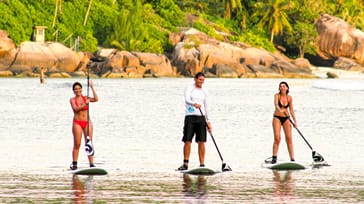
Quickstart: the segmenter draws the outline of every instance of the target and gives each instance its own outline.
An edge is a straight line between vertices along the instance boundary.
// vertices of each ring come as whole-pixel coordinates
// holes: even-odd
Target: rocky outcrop
[[[27,72],[34,70],[32,69],[46,68],[48,73],[63,72],[74,72],[80,63],[80,58],[77,54],[67,47],[60,43],[48,43],[26,42],[22,42],[19,46],[14,60],[10,67],[11,71],[16,73]]]
[[[8,38],[6,32],[0,32],[0,76],[39,77],[41,71],[48,77],[84,77],[89,69],[92,77],[114,78],[170,77],[185,76],[191,76],[198,72],[203,71],[210,77],[231,78],[275,78],[279,77],[302,78],[317,78],[311,71],[311,65],[307,60],[301,59],[292,60],[278,53],[272,53],[260,48],[255,48],[241,42],[230,43],[226,42],[221,42],[195,29],[186,29],[181,32],[171,34],[170,38],[175,46],[173,53],[168,56],[161,54],[121,51],[114,49],[101,49],[94,55],[87,52],[75,52],[69,48],[60,43],[54,42],[40,43],[32,42],[22,42],[17,49],[12,40]]]
[[[194,29],[189,29],[178,35],[173,35],[174,42],[176,43],[174,51],[171,60],[172,65],[176,66],[177,72],[179,74],[187,76],[191,76],[200,71],[209,72],[209,76],[224,77],[269,77],[316,78],[316,76],[312,74],[310,67],[301,64],[298,66],[295,64],[278,55],[273,54],[263,49],[250,47],[244,44],[231,44],[217,41],[214,39],[210,38],[205,34]],[[181,42],[175,42],[178,38]]]
[[[339,69],[341,69],[349,71],[363,71],[364,69],[364,68],[355,61],[352,59],[345,58],[341,57],[339,57],[334,63],[333,67]]]
[[[154,77],[172,77],[176,75],[175,71],[172,67],[169,59],[165,55],[149,53],[134,52],[120,51],[113,49],[101,49],[97,57],[104,59],[100,61],[94,61],[91,64],[91,69],[97,74],[105,78],[131,78]]]
[[[338,78],[338,75],[332,72],[328,72],[326,73],[327,77],[328,78]]]
[[[316,30],[318,34],[317,43],[316,41],[319,52],[318,53],[322,58],[327,59],[334,59],[340,57],[344,57],[352,59],[363,66],[364,66],[364,33],[361,31],[350,25],[341,19],[327,14],[323,14],[315,23]]]
[[[0,71],[8,70],[15,57],[17,51],[14,43],[13,40],[8,37],[8,33],[6,31],[2,30],[0,30]],[[9,74],[5,74],[5,76],[7,75]]]

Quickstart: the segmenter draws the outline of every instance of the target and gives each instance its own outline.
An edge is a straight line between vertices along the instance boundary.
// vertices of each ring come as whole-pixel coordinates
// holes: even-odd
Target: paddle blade
[[[232,169],[227,165],[225,164],[227,163],[223,163],[222,166],[222,171],[224,172],[228,171],[232,171]]]
[[[316,151],[312,151],[312,157],[315,163],[316,162],[323,162],[324,160],[323,156],[322,156],[318,153]]]
[[[86,139],[85,146],[85,150],[88,156],[93,156],[94,154],[94,150],[92,142],[89,136],[87,136]]]

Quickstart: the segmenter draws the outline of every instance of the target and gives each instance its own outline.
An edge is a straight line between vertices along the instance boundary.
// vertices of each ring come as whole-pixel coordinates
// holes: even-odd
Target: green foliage
[[[272,52],[275,50],[274,44],[270,42],[269,39],[266,38],[264,34],[261,33],[257,30],[250,30],[243,33],[239,36],[231,38],[231,40],[236,41],[238,41],[246,43],[256,47],[260,47]]]
[[[168,40],[168,34],[165,32],[164,32],[156,26],[152,24],[144,24],[144,28],[145,28],[147,32],[145,40],[145,48],[142,50],[145,52],[159,53],[163,53],[164,51],[164,45],[166,45]]]
[[[80,48],[82,51],[86,51],[95,52],[98,50],[97,43],[98,43],[96,38],[93,36],[92,32],[88,32],[83,36],[85,36],[84,39],[81,39],[80,44]]]
[[[278,34],[283,34],[283,31],[285,28],[290,31],[292,28],[289,21],[288,13],[291,9],[295,7],[294,1],[286,0],[267,0],[263,2],[257,2],[255,5],[256,11],[253,15],[260,17],[258,24],[258,28],[269,31],[271,35],[271,42],[273,42],[274,36]]]
[[[230,19],[232,16],[233,15],[241,11],[242,9],[242,2],[239,0],[224,0],[225,6],[225,13],[224,15],[226,19]]]
[[[221,17],[218,17],[206,15],[201,15],[201,17],[211,22],[213,22],[213,24],[212,27],[218,31],[227,33],[236,32],[240,32],[240,28],[238,22],[235,21],[230,19],[230,20],[225,19]]]
[[[151,4],[144,4],[143,7],[143,12],[142,14],[143,22],[153,25],[160,28],[162,30],[177,32],[178,30],[176,27],[171,24],[168,20],[163,18],[157,14],[155,12]]]
[[[155,8],[157,12],[160,16],[168,21],[174,26],[178,26],[182,24],[185,20],[185,14],[178,6],[173,0],[156,0],[155,3]]]
[[[121,11],[119,15],[115,19],[113,25],[114,25],[112,33],[109,36],[105,44],[116,48],[129,51],[152,52],[159,53],[163,53],[163,43],[165,43],[166,33],[164,32],[155,25],[148,23],[143,22],[143,6],[137,1],[136,5],[132,7],[130,11],[125,9]],[[154,22],[162,19],[154,18]],[[147,10],[150,6],[146,5]]]
[[[315,54],[315,52],[314,41],[317,35],[317,34],[313,25],[311,24],[306,24],[302,22],[297,22],[294,26],[293,32],[289,33],[286,37],[287,42],[290,46],[299,48],[299,56],[303,58],[305,53],[311,54]]]
[[[364,29],[364,6],[362,0],[345,1],[323,0],[250,0],[246,1],[224,0],[94,0],[86,24],[84,22],[90,0],[67,0],[57,1],[61,3],[56,7],[56,0],[0,0],[0,29],[6,30],[17,46],[24,41],[32,40],[33,26],[46,26],[46,40],[60,42],[77,50],[95,52],[98,46],[112,47],[132,51],[153,52],[158,53],[171,52],[173,48],[169,41],[169,33],[178,32],[180,27],[191,26],[218,40],[224,40],[222,33],[227,33],[231,41],[241,41],[250,45],[264,48],[272,52],[275,48],[273,42],[287,48],[289,56],[307,53],[314,54],[314,38],[317,34],[313,26],[320,14],[326,13],[343,19],[360,29]],[[186,46],[195,46],[201,42],[192,39],[194,43]],[[76,39],[80,39],[78,45]]]
[[[93,1],[95,2],[92,8],[90,18],[88,23],[93,24],[92,29],[90,29],[91,33],[93,29],[93,34],[94,36],[100,43],[101,44],[106,41],[108,35],[112,30],[114,25],[113,19],[114,21],[115,16],[119,13],[118,11],[119,9],[117,4],[112,5],[114,4],[108,3],[108,4],[97,2],[99,1]]]
[[[338,17],[339,17],[346,21],[350,24],[359,28],[364,28],[364,4],[362,0],[353,0],[351,1],[338,1],[336,9],[336,13],[338,13]]]
[[[204,20],[199,20],[194,22],[193,27],[200,31],[205,33],[209,36],[214,38],[218,40],[223,40],[223,36],[217,33],[215,29],[213,29],[213,27],[209,25],[204,22],[202,21]]]
[[[198,47],[201,43],[200,39],[195,36],[191,36],[190,35],[189,40],[187,43],[184,43],[184,48],[189,49],[194,47]]]
[[[138,48],[139,47],[144,37],[145,30],[140,27],[140,22],[141,24],[140,18],[135,18],[136,15],[140,14],[139,9],[133,9],[138,13],[132,13],[127,10],[123,9],[116,17],[113,24],[114,24],[113,30],[107,41],[107,45],[116,47],[116,48],[124,50],[133,51],[131,50],[140,51]]]
[[[24,41],[28,41],[31,39],[32,29],[33,24],[32,19],[28,10],[19,0],[12,0],[10,1],[6,1],[0,4],[0,9],[3,14],[0,19],[0,27],[8,32],[9,35],[13,40],[16,45]]]

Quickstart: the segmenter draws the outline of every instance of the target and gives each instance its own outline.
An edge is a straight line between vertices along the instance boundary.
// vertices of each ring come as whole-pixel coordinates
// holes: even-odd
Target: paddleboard
[[[220,172],[218,171],[216,171],[212,169],[205,167],[199,167],[197,168],[196,168],[188,170],[180,171],[181,173],[193,175],[212,175]]]
[[[262,167],[268,168],[274,170],[299,170],[306,169],[306,166],[303,164],[298,162],[284,161],[278,161],[277,163],[273,164],[272,164],[268,162],[264,162],[262,165]]]
[[[106,175],[107,173],[107,171],[101,168],[95,167],[91,167],[93,168],[82,168],[71,171],[70,172],[70,173],[78,175]]]

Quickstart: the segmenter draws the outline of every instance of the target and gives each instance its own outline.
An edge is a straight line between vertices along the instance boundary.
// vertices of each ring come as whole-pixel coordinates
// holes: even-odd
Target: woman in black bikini
[[[274,137],[272,163],[277,163],[277,157],[279,146],[281,139],[281,126],[284,132],[289,154],[291,161],[294,161],[294,150],[292,140],[292,127],[289,120],[290,114],[294,122],[294,126],[296,129],[297,125],[295,115],[293,110],[293,106],[292,97],[288,95],[289,91],[289,87],[287,83],[283,81],[279,85],[279,93],[274,94],[274,100],[275,110],[272,123],[274,135]]]

